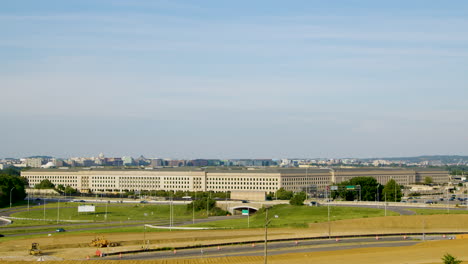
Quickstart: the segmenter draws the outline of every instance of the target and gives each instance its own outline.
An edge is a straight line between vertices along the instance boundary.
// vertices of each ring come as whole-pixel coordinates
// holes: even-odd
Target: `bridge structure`
[[[224,210],[228,211],[229,212],[233,215],[241,215],[243,210],[248,210],[250,215],[251,214],[256,212],[259,210],[264,207],[269,207],[278,204],[286,204],[290,202],[286,201],[253,201],[249,202],[235,201],[217,201],[217,206]]]

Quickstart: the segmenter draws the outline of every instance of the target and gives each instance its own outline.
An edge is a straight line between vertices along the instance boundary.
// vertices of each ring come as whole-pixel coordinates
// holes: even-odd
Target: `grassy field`
[[[64,203],[61,203],[59,209],[57,203],[53,204],[49,204],[44,211],[42,206],[36,206],[30,209],[32,210],[12,214],[11,216],[21,218],[46,219],[47,224],[55,224],[57,218],[64,220],[86,220],[94,222],[115,221],[125,221],[134,220],[151,221],[165,219],[169,219],[169,205],[132,204],[130,205],[114,205],[110,206],[100,205],[96,205],[96,212],[92,213],[78,213],[77,205],[72,203],[70,207]],[[174,221],[190,219],[192,218],[192,211],[188,211],[185,205],[174,205],[173,208]],[[194,217],[199,218],[206,217],[206,211],[201,211],[196,213]],[[32,222],[27,220],[22,222],[18,220],[18,224],[24,224],[22,225],[32,224]]]
[[[272,227],[307,227],[312,223],[328,222],[328,210],[326,206],[320,207],[282,205],[278,205],[269,209],[268,214],[272,220],[269,226]],[[196,224],[196,226],[205,227],[234,228],[246,228],[250,225],[250,228],[258,228],[264,226],[265,218],[265,214],[263,210],[260,210],[249,218],[246,216],[241,219],[234,219]],[[380,209],[349,207],[330,206],[330,220],[334,221],[346,219],[362,218],[366,218],[384,216],[384,210]],[[400,214],[388,211],[387,215],[391,216]],[[274,218],[276,214],[278,217]]]
[[[468,211],[466,210],[451,210],[447,211],[447,209],[422,209],[412,208],[410,209],[406,209],[413,211],[419,215],[427,215],[446,214],[468,214]]]
[[[412,246],[384,248],[362,248],[336,251],[320,252],[304,252],[269,256],[269,263],[287,263],[291,264],[302,263],[328,263],[368,264],[372,263],[389,264],[428,264],[443,263],[440,259],[445,253],[449,253],[464,261],[468,260],[468,239],[455,239],[457,240],[433,241]],[[0,242],[0,260],[37,260],[27,255],[27,250],[31,242],[39,242],[48,260],[65,260],[59,263],[69,264],[83,263],[75,259],[85,259],[86,255],[92,255],[96,249],[85,245],[97,234],[68,234],[64,233],[24,240]],[[441,228],[453,228],[458,226],[466,231],[468,227],[467,215],[452,215],[446,216],[434,215],[432,216],[397,216],[340,220],[333,223],[333,234],[337,235],[351,232],[355,234],[368,232],[372,230],[382,233],[382,228],[392,232],[401,232],[400,228],[412,230],[424,220],[427,230],[437,231]],[[162,235],[156,232],[146,233],[146,239],[150,240],[150,247],[170,247],[190,245],[198,245],[233,241],[258,240],[263,238],[263,228],[256,229],[185,231],[166,232]],[[262,256],[223,257],[221,250],[218,258],[200,258],[192,259],[137,261],[125,260],[126,254],[120,261],[108,261],[104,259],[85,261],[107,264],[141,264],[158,263],[162,264],[215,263],[263,263]],[[323,223],[317,223],[308,228],[272,228],[269,233],[271,239],[320,235]],[[129,250],[141,247],[143,235],[141,232],[135,233],[108,233],[104,236],[111,241],[121,242],[123,245],[114,250]],[[6,262],[11,263],[25,264],[27,262]],[[263,251],[260,245],[259,252]]]

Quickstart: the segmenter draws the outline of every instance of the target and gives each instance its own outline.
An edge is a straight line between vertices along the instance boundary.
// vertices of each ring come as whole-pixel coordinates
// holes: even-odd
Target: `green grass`
[[[95,213],[78,213],[77,208],[74,206],[69,208],[63,207],[57,208],[57,203],[45,207],[45,214],[42,206],[33,207],[30,211],[25,211],[12,214],[11,217],[38,219],[44,219],[45,216],[46,221],[16,220],[15,219],[13,224],[8,227],[32,225],[42,225],[56,224],[56,220],[59,212],[59,219],[64,220],[86,220],[94,222],[127,221],[135,220],[144,221],[166,220],[169,219],[169,205],[153,205],[143,204],[117,205],[107,206],[107,220],[106,217],[106,205],[97,205]],[[188,211],[186,205],[174,205],[173,208],[174,221],[186,220],[192,218],[192,211]],[[199,212],[195,212],[195,218],[202,218],[206,217],[206,211],[201,211]]]
[[[268,218],[272,219],[268,227],[307,227],[309,223],[316,223],[328,221],[328,210],[326,206],[320,207],[297,206],[285,205],[278,205],[268,209]],[[366,208],[330,206],[330,217],[331,221],[334,221],[346,219],[363,218],[383,216],[385,215],[384,210],[380,209]],[[188,226],[227,228],[248,228],[248,219],[246,215],[245,218],[237,219],[223,220],[192,225]],[[250,216],[250,228],[257,228],[264,227],[265,219],[265,214],[262,209],[255,214]],[[394,212],[387,211],[387,215],[400,215]],[[274,217],[278,214],[278,218]]]
[[[447,209],[423,209],[409,208],[406,210],[414,211],[416,214],[421,215],[431,215],[450,214],[468,214],[468,211],[466,210],[449,210],[449,212],[448,213]]]

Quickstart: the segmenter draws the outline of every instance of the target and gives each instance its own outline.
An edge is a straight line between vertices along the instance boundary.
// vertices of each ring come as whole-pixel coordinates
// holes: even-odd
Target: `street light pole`
[[[59,219],[60,207],[60,199],[58,199],[57,206],[58,204],[57,211],[57,225],[59,223]]]
[[[268,226],[272,219],[268,219],[268,209],[269,208],[265,207],[265,230],[264,253],[264,264],[267,264],[267,259],[268,251],[267,247],[268,239]],[[278,215],[273,216],[276,218],[278,218]]]
[[[385,216],[387,216],[387,196],[385,192],[385,204],[384,202],[385,208]]]
[[[268,224],[268,208],[266,208],[265,211],[265,227],[264,248],[264,264],[267,264],[267,241]]]
[[[45,222],[46,218],[46,209],[45,204],[46,206],[46,201],[44,197],[43,209],[44,207],[43,214],[43,219]]]
[[[10,208],[12,208],[12,192],[14,188],[15,190],[15,187],[12,187],[10,191]]]
[[[331,229],[330,214],[330,207],[329,202],[327,206],[328,208],[328,234],[330,240],[331,237]]]
[[[194,205],[195,201],[192,197],[192,223],[195,224],[195,208],[194,210],[195,205],[195,203]],[[196,196],[196,193],[195,194]]]
[[[377,204],[379,209],[379,200],[380,202],[379,198],[380,184],[378,184],[377,189],[377,201],[378,203]]]

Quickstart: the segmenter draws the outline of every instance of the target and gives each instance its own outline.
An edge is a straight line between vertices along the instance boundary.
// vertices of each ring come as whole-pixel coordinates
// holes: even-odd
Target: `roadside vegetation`
[[[324,206],[315,207],[307,206],[277,205],[268,209],[268,215],[273,216],[277,215],[279,218],[275,218],[270,222],[269,227],[307,227],[311,223],[328,222],[328,208]],[[261,208],[258,212],[248,217],[233,219],[202,223],[188,226],[224,228],[259,228],[264,227],[265,219],[265,210]],[[384,216],[385,214],[384,210],[380,209],[366,208],[330,206],[330,220],[334,221],[346,219],[365,218]],[[387,215],[400,215],[394,212],[387,211]]]
[[[434,215],[453,214],[468,214],[468,210],[457,210],[449,209],[451,210],[443,209],[428,209],[410,208],[405,209],[407,210],[414,211],[416,214],[421,215]]]

